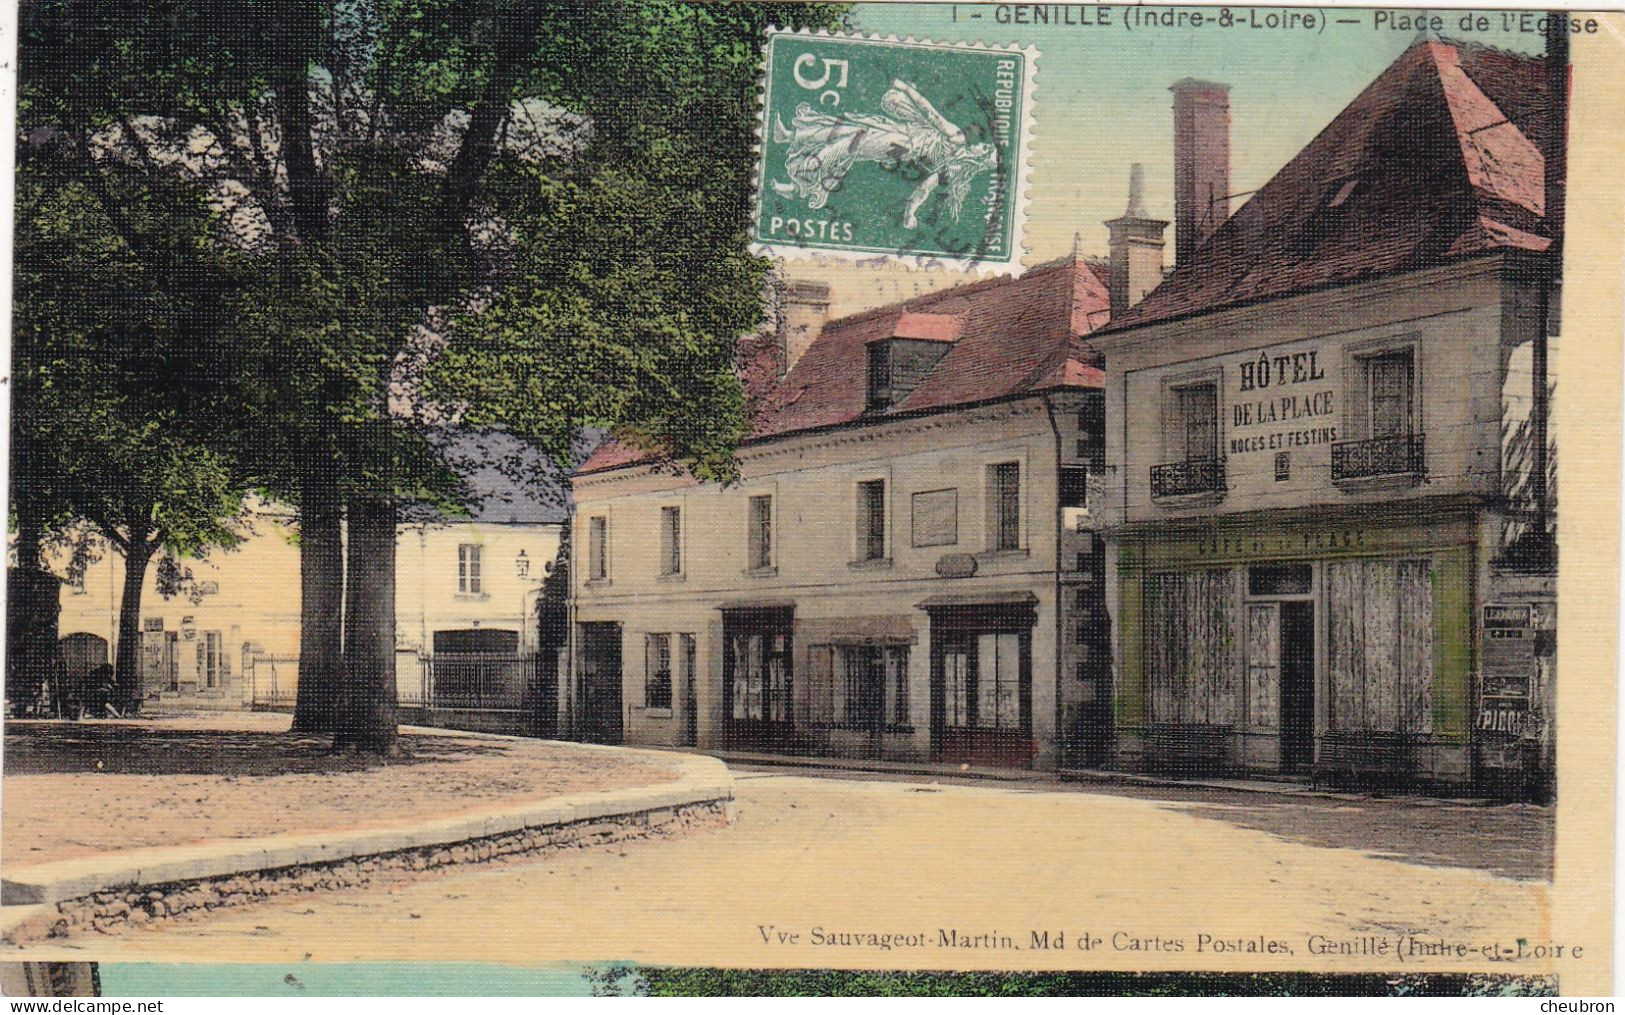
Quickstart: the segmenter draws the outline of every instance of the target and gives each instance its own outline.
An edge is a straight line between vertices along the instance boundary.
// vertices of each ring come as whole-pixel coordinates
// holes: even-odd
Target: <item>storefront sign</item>
[[[1531,733],[1530,688],[1536,668],[1532,609],[1529,605],[1506,604],[1485,604],[1482,609],[1482,681],[1480,709],[1476,726],[1479,731],[1521,737]]]
[[[1532,621],[1532,609],[1527,605],[1486,604],[1483,608],[1482,676],[1482,693],[1485,698],[1521,697],[1527,703],[1531,681],[1535,672],[1535,634]]]
[[[1477,724],[1477,729],[1482,732],[1492,732],[1518,737],[1522,736],[1531,729],[1527,698],[1486,698],[1481,702]]]
[[[1336,349],[1304,347],[1300,345],[1272,347],[1240,359],[1225,373],[1235,381],[1227,402],[1229,414],[1226,447],[1230,456],[1261,452],[1278,453],[1296,448],[1329,444],[1338,440],[1337,419],[1339,396],[1328,375],[1328,363]]]
[[[1349,527],[1311,529],[1291,526],[1282,526],[1276,531],[1243,535],[1227,535],[1204,538],[1195,544],[1195,552],[1200,556],[1208,557],[1300,555],[1313,552],[1362,549],[1365,545],[1365,529]]]

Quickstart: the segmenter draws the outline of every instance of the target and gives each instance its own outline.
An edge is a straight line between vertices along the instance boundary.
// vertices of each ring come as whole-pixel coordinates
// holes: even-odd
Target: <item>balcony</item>
[[[1423,434],[1408,434],[1367,440],[1342,442],[1332,445],[1332,480],[1337,481],[1414,477],[1420,476],[1425,469],[1424,438]]]
[[[1197,459],[1152,466],[1150,470],[1151,490],[1153,498],[1168,498],[1204,494],[1222,494],[1226,488],[1225,458]]]

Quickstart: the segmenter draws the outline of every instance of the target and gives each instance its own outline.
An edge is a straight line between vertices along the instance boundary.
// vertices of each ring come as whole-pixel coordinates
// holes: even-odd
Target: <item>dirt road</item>
[[[1249,813],[1203,817],[1190,801],[1161,801],[1046,787],[973,786],[829,779],[747,771],[738,780],[739,819],[732,828],[673,841],[630,844],[439,875],[385,889],[293,898],[185,923],[76,942],[74,950],[108,962],[170,959],[334,962],[384,960],[532,963],[558,959],[617,959],[674,964],[975,968],[1442,970],[1486,968],[1483,947],[1546,940],[1549,886],[1473,869],[1408,862],[1247,827]],[[1544,961],[1499,964],[1506,973],[1546,973]]]

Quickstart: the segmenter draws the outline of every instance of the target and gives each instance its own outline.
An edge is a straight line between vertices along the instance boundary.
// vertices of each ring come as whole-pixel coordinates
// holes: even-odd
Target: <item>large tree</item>
[[[540,4],[527,0],[297,0],[282,4],[41,0],[24,8],[24,91],[43,95],[33,119],[77,138],[100,138],[118,158],[97,160],[93,145],[80,144],[87,172],[112,164],[181,178],[208,191],[228,242],[266,262],[251,295],[232,302],[237,327],[263,337],[260,366],[237,377],[247,425],[230,428],[231,457],[253,462],[265,487],[301,505],[303,628],[299,723],[317,729],[331,716],[337,743],[385,753],[393,748],[393,562],[396,510],[404,499],[456,500],[458,486],[434,453],[431,428],[459,422],[504,425],[565,460],[578,427],[607,426],[708,476],[727,476],[744,421],[732,345],[758,322],[764,265],[745,253],[754,90],[764,27],[828,23],[838,15],[827,5],[691,5],[669,0]],[[344,575],[339,540],[341,505],[349,542]],[[343,616],[344,672],[333,670]]]
[[[213,216],[198,192],[182,183],[111,172],[87,181],[61,135],[46,135],[25,142],[18,170],[13,333],[14,504],[19,570],[38,573],[46,536],[92,526],[118,550],[125,562],[116,670],[122,697],[133,702],[139,694],[139,618],[142,593],[151,562],[161,553],[189,557],[235,543],[245,478],[234,462],[209,444],[226,400],[222,378],[235,370],[229,344],[217,341],[222,301],[237,286],[238,268],[230,256],[199,255]],[[13,634],[25,640],[38,632],[22,629]]]

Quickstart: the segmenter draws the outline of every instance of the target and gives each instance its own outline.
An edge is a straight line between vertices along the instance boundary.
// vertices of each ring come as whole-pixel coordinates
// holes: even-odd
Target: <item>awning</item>
[[[917,604],[917,608],[928,610],[953,608],[996,607],[1035,607],[1038,602],[1037,596],[1028,590],[1002,592],[998,591],[945,594],[930,597]]]

